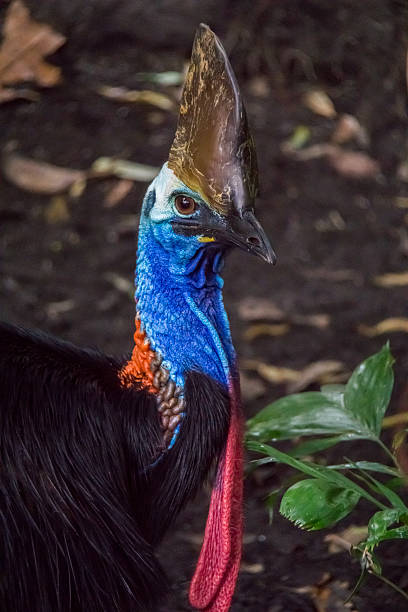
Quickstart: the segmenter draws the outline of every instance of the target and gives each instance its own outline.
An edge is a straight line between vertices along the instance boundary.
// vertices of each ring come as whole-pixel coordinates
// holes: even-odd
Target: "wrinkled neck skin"
[[[223,281],[219,274],[222,267],[224,254],[218,247],[199,242],[196,237],[175,234],[169,222],[160,211],[155,213],[153,208],[156,198],[174,189],[170,182],[178,182],[171,171],[165,166],[149,188],[143,204],[139,233],[135,293],[137,313],[141,321],[141,328],[146,332],[151,348],[163,358],[163,366],[170,371],[170,376],[178,386],[184,387],[186,373],[191,370],[202,371],[227,387],[235,367],[235,354],[231,340],[229,325],[223,303],[222,292]]]

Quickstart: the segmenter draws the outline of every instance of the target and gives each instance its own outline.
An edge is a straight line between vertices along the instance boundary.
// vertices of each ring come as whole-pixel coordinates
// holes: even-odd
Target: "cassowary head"
[[[155,238],[168,253],[170,266],[183,270],[204,251],[223,252],[233,245],[238,246],[260,257],[270,263],[275,263],[275,255],[265,233],[254,214],[254,204],[258,191],[258,176],[255,147],[249,130],[245,111],[233,71],[224,49],[216,35],[205,25],[201,24],[195,37],[190,64],[182,96],[177,130],[167,162],[148,190],[144,204],[142,221],[152,229]]]

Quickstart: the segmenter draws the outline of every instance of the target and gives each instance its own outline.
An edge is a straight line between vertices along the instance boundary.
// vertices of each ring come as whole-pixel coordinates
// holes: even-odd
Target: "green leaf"
[[[343,397],[346,386],[345,384],[327,384],[321,386],[321,392],[328,396],[336,397],[340,394]]]
[[[385,484],[388,488],[394,491],[395,491],[402,488],[407,486],[407,478],[405,477],[396,477],[386,481]]]
[[[292,457],[300,458],[305,456],[309,456],[327,449],[331,447],[340,442],[345,441],[351,439],[346,435],[344,436],[341,435],[337,436],[327,437],[308,440],[301,443],[294,448],[287,452]]]
[[[390,525],[394,523],[399,521],[402,512],[397,509],[393,508],[394,509],[388,509],[376,512],[369,521],[368,526],[368,534],[367,541],[373,541],[377,540],[380,535],[384,533]]]
[[[350,513],[360,499],[360,495],[352,490],[337,487],[325,480],[317,479],[305,479],[290,487],[283,496],[280,507],[281,514],[303,529],[312,530],[318,530],[332,526]]]
[[[385,497],[386,497],[393,507],[399,509],[403,513],[408,513],[408,508],[403,501],[396,492],[391,489],[384,484],[377,480],[370,474],[356,465],[356,463],[350,461],[351,464],[355,466],[355,469],[358,469],[360,473],[360,478],[374,491],[378,493],[379,492]]]
[[[314,439],[303,442],[298,445],[293,449],[289,450],[287,454],[293,457],[298,458],[315,454],[332,446],[339,442],[344,441],[349,439],[347,435],[345,436],[337,436]],[[251,461],[249,465],[256,467],[270,463],[277,462],[277,460],[273,457],[263,457],[263,458]]]
[[[349,489],[354,491],[364,498],[376,505],[381,509],[387,509],[384,505],[367,491],[341,473],[323,466],[317,465],[310,462],[302,461],[291,456],[271,446],[255,441],[247,441],[247,449],[255,451],[274,458],[275,460],[288,465],[295,469],[315,478],[319,479],[323,479],[340,488]]]
[[[247,422],[247,438],[262,441],[291,438],[301,436],[325,434],[349,434],[349,439],[358,438],[372,437],[370,431],[365,428],[354,415],[344,409],[341,393],[329,394],[318,392],[306,392],[281,398],[260,411],[257,415]]]
[[[380,351],[366,360],[355,369],[346,386],[344,396],[345,408],[364,426],[377,438],[380,434],[383,416],[388,406],[394,381],[392,366],[394,361],[387,343]]]
[[[360,461],[355,462],[351,462],[343,464],[332,465],[326,466],[330,469],[342,470],[349,469],[355,469],[373,471],[390,475],[397,477],[399,473],[396,469],[390,467],[376,462]]]
[[[408,539],[408,525],[400,525],[389,530],[390,525],[401,522],[402,519],[406,519],[406,515],[401,510],[393,508],[377,512],[372,516],[368,524],[368,536],[366,540],[359,545],[372,551],[380,542],[395,539]]]

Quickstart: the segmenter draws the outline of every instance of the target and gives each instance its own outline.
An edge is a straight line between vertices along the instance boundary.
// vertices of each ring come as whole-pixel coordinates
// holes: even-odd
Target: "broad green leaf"
[[[380,351],[367,359],[355,369],[346,386],[344,397],[345,407],[356,419],[376,437],[380,434],[383,417],[389,402],[394,381],[392,366],[394,361],[387,343]]]
[[[400,526],[386,531],[380,540],[383,541],[397,539],[408,539],[408,526],[404,525],[405,526]]]
[[[376,546],[390,525],[394,523],[399,522],[401,514],[400,510],[393,508],[390,509],[379,511],[374,514],[369,521],[368,526],[368,536],[366,540],[366,544],[371,547]]]
[[[400,510],[394,508],[377,512],[372,516],[368,524],[368,538],[358,546],[368,548],[371,551],[383,541],[395,539],[408,539],[408,525],[399,525],[389,530],[390,525],[406,520],[406,515]]]
[[[287,452],[291,457],[301,458],[307,456],[309,456],[327,449],[335,445],[340,442],[346,441],[351,439],[355,439],[354,435],[350,437],[351,436],[347,435],[343,435],[306,440],[306,441],[301,443],[294,448]]]
[[[322,385],[320,391],[326,395],[329,396],[333,397],[337,397],[339,395],[343,396],[346,386],[345,384],[325,384],[327,385]]]
[[[341,473],[323,466],[317,465],[310,462],[302,461],[291,456],[271,446],[255,441],[248,441],[247,444],[248,449],[272,457],[276,460],[317,479],[323,479],[340,488],[349,489],[356,492],[360,496],[366,499],[382,509],[387,509],[384,505],[367,491]]]
[[[303,529],[312,530],[318,530],[332,526],[350,513],[360,499],[360,495],[352,490],[337,487],[325,480],[312,478],[300,481],[288,489],[282,499],[280,507],[281,514]]]
[[[262,441],[282,439],[288,439],[299,436],[334,434],[350,434],[350,438],[369,438],[373,436],[368,429],[362,425],[354,415],[343,408],[342,393],[328,394],[317,392],[306,392],[281,398],[260,411],[257,415],[247,422],[247,438]]]

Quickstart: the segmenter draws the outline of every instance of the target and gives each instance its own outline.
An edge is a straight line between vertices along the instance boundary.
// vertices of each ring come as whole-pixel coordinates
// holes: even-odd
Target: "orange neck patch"
[[[123,367],[119,375],[122,385],[126,387],[138,386],[146,389],[152,393],[157,393],[158,389],[154,384],[154,374],[152,370],[152,363],[155,358],[155,354],[151,347],[145,332],[141,328],[141,319],[135,318],[136,328],[134,335],[134,339],[135,345],[130,359]]]

